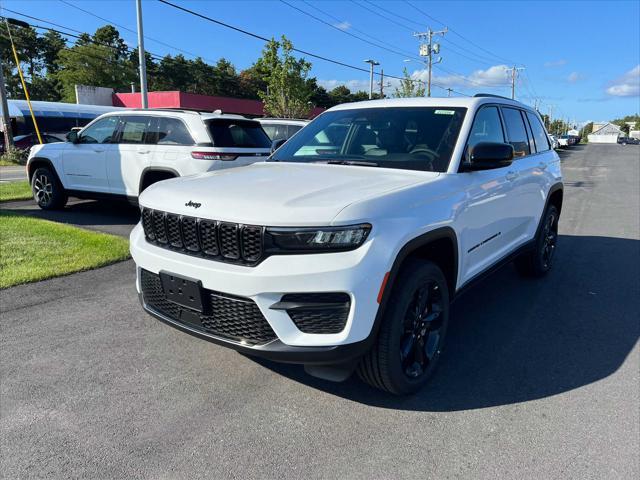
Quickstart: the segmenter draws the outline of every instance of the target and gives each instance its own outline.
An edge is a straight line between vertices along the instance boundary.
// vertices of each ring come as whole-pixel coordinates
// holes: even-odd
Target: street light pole
[[[137,24],[138,43],[139,63],[140,86],[141,94],[141,104],[142,108],[148,108],[147,88],[146,65],[146,59],[144,47],[143,21],[142,18],[142,5],[141,0],[136,0]]]
[[[371,59],[368,59],[363,62],[371,64],[370,65],[370,75],[369,96],[370,101],[373,97],[373,73],[374,65],[379,65],[379,62],[376,61]]]
[[[1,61],[0,63],[0,97],[2,109],[3,130],[4,134],[5,152],[7,152],[14,146],[12,128],[8,106],[7,96],[5,86],[3,71]]]

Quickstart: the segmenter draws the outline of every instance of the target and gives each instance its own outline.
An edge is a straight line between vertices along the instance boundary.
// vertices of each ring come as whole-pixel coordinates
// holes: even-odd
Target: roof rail
[[[512,99],[504,96],[487,93],[478,93],[473,96],[475,98],[482,97],[501,98],[501,99],[514,100]]]
[[[199,115],[203,113],[202,111],[195,109],[167,107],[162,107],[158,108],[137,108],[129,109],[129,111],[168,111],[172,112],[191,113]],[[208,112],[203,112],[206,113]]]

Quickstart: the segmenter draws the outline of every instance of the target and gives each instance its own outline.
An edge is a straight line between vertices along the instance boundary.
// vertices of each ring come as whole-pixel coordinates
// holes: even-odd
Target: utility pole
[[[428,70],[428,74],[427,91],[426,90],[427,97],[431,97],[431,91],[432,71],[433,65],[440,63],[443,57],[439,57],[434,63],[433,58],[433,53],[438,54],[440,51],[440,44],[437,43],[433,44],[433,35],[439,35],[443,36],[448,32],[448,28],[446,27],[442,30],[438,31],[434,31],[429,27],[426,32],[415,33],[414,36],[418,38],[421,42],[419,52],[420,57],[427,57],[426,65]],[[425,38],[428,42],[424,42]]]
[[[370,64],[370,75],[369,96],[370,101],[373,97],[373,72],[374,66],[381,65],[376,61],[372,59],[368,59],[363,61]]]
[[[5,152],[7,152],[14,146],[12,129],[9,111],[8,110],[8,106],[7,95],[5,87],[5,83],[3,73],[2,63],[0,61],[0,96],[2,111],[2,118],[4,137]]]
[[[453,88],[448,88],[446,89],[448,93],[447,97],[451,97],[451,94],[453,90],[451,89]]]
[[[514,65],[513,67],[508,70],[511,70],[511,99],[515,99],[515,83],[517,76],[517,72],[525,69],[523,68],[525,67],[517,67]]]
[[[552,116],[555,105],[549,105],[549,112],[548,117],[549,125],[548,130],[551,130],[552,124]]]
[[[139,61],[140,86],[141,94],[141,104],[142,108],[148,108],[147,88],[146,65],[146,59],[144,47],[143,21],[142,18],[142,5],[141,0],[136,0],[137,22],[138,45]]]
[[[381,70],[380,75],[380,80],[379,84],[380,90],[380,98],[385,98],[384,92],[384,88],[388,87],[392,87],[390,82],[384,82],[384,74],[383,70]]]

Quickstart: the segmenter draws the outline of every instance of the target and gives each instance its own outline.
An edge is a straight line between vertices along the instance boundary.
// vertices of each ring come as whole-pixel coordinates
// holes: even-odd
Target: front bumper
[[[347,361],[364,353],[371,343],[371,334],[378,308],[376,299],[385,271],[385,265],[376,265],[371,254],[372,238],[358,249],[347,252],[316,254],[271,256],[255,267],[229,264],[187,255],[155,246],[145,240],[142,228],[138,224],[131,234],[131,253],[138,267],[137,287],[142,304],[146,311],[161,321],[192,335],[245,353],[283,362],[311,364],[329,364]],[[209,334],[172,318],[146,304],[143,297],[140,279],[142,269],[155,274],[164,271],[201,281],[204,289],[247,298],[254,302],[276,335],[276,339],[262,344],[252,345]],[[338,333],[320,334],[304,333],[298,329],[286,311],[270,308],[280,301],[286,293],[345,292],[351,299],[351,305],[344,329]]]

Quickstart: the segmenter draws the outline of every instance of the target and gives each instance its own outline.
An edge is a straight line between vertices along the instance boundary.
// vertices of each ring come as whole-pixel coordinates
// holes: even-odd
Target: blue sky
[[[280,1],[207,1],[171,0],[181,6],[266,37],[287,35],[298,48],[365,68],[364,59],[375,58],[387,74],[400,76],[405,66],[417,78],[427,78],[423,68],[417,61],[404,62],[410,55],[417,56],[418,42],[411,33],[431,27],[436,31],[446,26],[451,29],[440,42],[443,61],[434,69],[434,83],[469,95],[481,91],[505,95],[511,93],[503,66],[526,66],[517,81],[516,97],[532,105],[537,97],[545,114],[553,105],[554,115],[581,121],[611,119],[640,111],[640,1],[607,2],[469,1],[384,1],[370,0],[344,1],[286,0],[290,4],[323,20],[334,27],[315,20]],[[238,69],[247,68],[259,55],[264,43],[151,0],[143,2],[145,36],[202,57],[212,63],[222,56],[233,62]],[[91,32],[106,22],[55,0],[0,0],[1,6],[74,29]],[[65,0],[122,26],[136,29],[135,0]],[[311,58],[313,65],[312,73],[327,89],[343,83],[357,90],[368,88],[368,74]],[[149,38],[146,44],[148,50],[156,54],[180,53]],[[136,46],[135,34],[120,28],[121,34],[130,45]],[[445,96],[448,92],[436,86],[432,94]],[[369,44],[349,34],[380,44],[388,50]],[[6,16],[21,17],[5,11]]]

